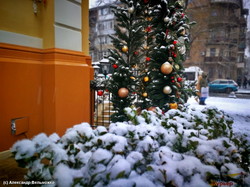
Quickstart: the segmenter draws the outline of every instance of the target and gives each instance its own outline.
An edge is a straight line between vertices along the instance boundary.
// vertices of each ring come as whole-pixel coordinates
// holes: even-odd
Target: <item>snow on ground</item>
[[[246,134],[247,134],[248,140],[250,143],[250,99],[229,98],[215,97],[210,97],[205,101],[206,105],[199,105],[195,99],[191,97],[188,101],[188,102],[191,106],[197,109],[202,109],[207,106],[215,106],[220,110],[221,110],[225,111],[228,115],[234,119],[233,130],[235,133]]]

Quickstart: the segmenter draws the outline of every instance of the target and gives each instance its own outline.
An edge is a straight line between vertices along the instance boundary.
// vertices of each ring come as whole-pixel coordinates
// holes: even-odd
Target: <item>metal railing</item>
[[[111,123],[110,116],[114,113],[113,108],[111,101],[112,94],[102,85],[98,87],[94,81],[91,84],[91,89],[92,95],[91,99],[92,107],[92,122],[91,126],[94,128],[96,128],[98,126],[103,126],[108,127],[110,124]]]

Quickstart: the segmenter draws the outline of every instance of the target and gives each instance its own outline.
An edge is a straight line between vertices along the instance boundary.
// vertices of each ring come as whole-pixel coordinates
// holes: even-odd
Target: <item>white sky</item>
[[[95,0],[89,0],[89,8],[92,8],[95,4]]]

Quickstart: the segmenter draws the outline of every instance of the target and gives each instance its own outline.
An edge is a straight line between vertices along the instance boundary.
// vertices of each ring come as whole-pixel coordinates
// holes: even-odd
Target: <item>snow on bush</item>
[[[216,183],[221,181],[227,183],[241,185],[250,185],[250,180],[248,164],[249,164],[249,146],[243,138],[235,137],[232,131],[233,120],[224,113],[213,107],[206,108],[200,112],[187,107],[182,110],[170,110],[163,115],[160,109],[156,108],[154,112],[143,110],[139,115],[134,108],[126,108],[127,115],[130,120],[127,122],[122,122],[112,123],[108,129],[100,126],[93,130],[88,123],[83,123],[75,126],[67,130],[64,136],[60,137],[56,134],[49,135],[40,134],[29,140],[22,140],[15,143],[12,148],[12,152],[20,166],[28,168],[26,179],[31,180],[49,181],[54,180],[58,186],[94,186],[98,187],[105,186],[115,187],[122,186],[137,186],[141,187],[152,186],[175,186],[182,187],[197,186],[201,187]]]

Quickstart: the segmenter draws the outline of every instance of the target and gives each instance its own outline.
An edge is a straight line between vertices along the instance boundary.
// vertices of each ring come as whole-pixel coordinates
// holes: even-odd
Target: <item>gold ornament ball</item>
[[[177,109],[178,108],[178,104],[176,103],[170,103],[169,107],[171,108],[169,109]]]
[[[177,70],[181,69],[180,68],[180,67],[177,63],[175,66],[176,71]]]
[[[185,4],[184,0],[178,0],[179,6],[180,4],[183,8],[185,5]]]
[[[162,64],[161,68],[161,72],[164,74],[170,74],[171,73],[173,69],[172,65],[168,62],[166,62]]]
[[[123,27],[120,27],[121,34],[122,32],[123,34],[127,32],[127,29]]]
[[[120,88],[118,91],[118,96],[122,98],[126,98],[128,96],[129,92],[127,88]]]
[[[123,46],[122,49],[123,52],[128,52],[128,47],[127,46]]]
[[[147,97],[148,95],[145,91],[142,95],[143,97]]]
[[[149,77],[147,76],[146,77],[145,76],[143,80],[145,81],[143,82],[148,82],[149,81]]]
[[[135,77],[131,76],[130,79],[135,80]]]
[[[170,86],[165,86],[163,89],[163,93],[165,94],[169,94],[173,91],[172,90]]]

